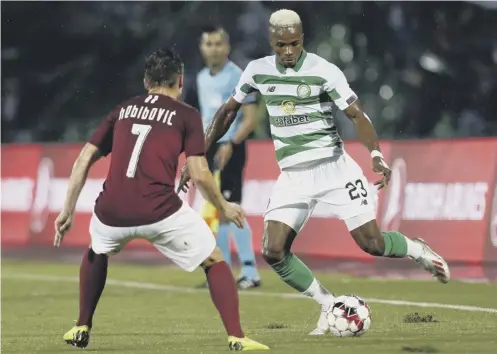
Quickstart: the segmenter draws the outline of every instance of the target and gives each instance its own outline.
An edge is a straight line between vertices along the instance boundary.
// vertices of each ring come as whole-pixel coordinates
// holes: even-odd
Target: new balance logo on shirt
[[[267,90],[267,92],[271,92],[271,93],[275,91],[276,87],[277,86],[269,86]]]

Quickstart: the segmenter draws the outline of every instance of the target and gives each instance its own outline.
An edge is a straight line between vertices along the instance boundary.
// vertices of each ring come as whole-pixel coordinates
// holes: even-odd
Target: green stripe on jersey
[[[311,113],[307,114],[295,115],[273,116],[269,116],[269,121],[272,126],[279,127],[285,127],[292,126],[309,123],[317,121],[326,119],[330,120],[332,119],[331,114],[317,113]]]
[[[303,84],[321,86],[328,81],[323,78],[316,76],[300,76],[284,77],[272,75],[257,74],[253,76],[254,83],[259,84],[277,84],[298,85]]]
[[[340,94],[334,89],[330,92],[328,92],[329,97],[333,100],[336,100],[341,98]]]
[[[331,127],[315,131],[311,133],[296,135],[288,137],[280,137],[273,134],[272,137],[274,140],[278,140],[285,144],[301,146],[310,143],[323,138],[329,136],[333,138],[337,137],[337,129],[334,125],[333,127]]]
[[[256,89],[251,86],[247,84],[243,84],[239,90],[246,94],[249,94],[254,92],[258,90]]]
[[[290,101],[297,105],[310,105],[323,103],[327,102],[331,102],[330,96],[326,93],[322,93],[318,96],[311,96],[307,98],[300,98],[295,96],[285,95],[263,95],[267,106],[276,106],[280,105],[285,101]]]
[[[319,148],[314,147],[302,146],[289,145],[276,150],[276,157],[277,161],[280,161],[286,158],[305,151],[316,149],[328,148],[335,147],[340,145],[340,143],[336,142],[334,142],[327,145],[325,145]]]

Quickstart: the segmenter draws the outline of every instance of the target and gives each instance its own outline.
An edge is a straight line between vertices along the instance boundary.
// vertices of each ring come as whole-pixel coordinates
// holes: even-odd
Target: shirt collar
[[[307,54],[305,50],[303,50],[300,56],[295,65],[292,69],[297,72],[301,69]],[[284,74],[285,73],[287,68],[286,68],[279,63],[276,56],[275,55],[276,66],[278,71],[282,74]]]

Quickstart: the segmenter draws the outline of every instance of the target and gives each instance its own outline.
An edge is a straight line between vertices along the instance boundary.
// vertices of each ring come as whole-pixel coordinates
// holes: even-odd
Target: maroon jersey
[[[204,155],[205,149],[203,128],[201,116],[197,110],[183,103],[164,95],[147,95],[131,99],[118,106],[97,128],[89,142],[98,147],[105,157],[112,152],[109,171],[102,191],[96,201],[95,213],[101,222],[109,226],[125,227],[145,225],[157,222],[176,212],[183,203],[173,189],[180,155],[184,150],[186,157]]]

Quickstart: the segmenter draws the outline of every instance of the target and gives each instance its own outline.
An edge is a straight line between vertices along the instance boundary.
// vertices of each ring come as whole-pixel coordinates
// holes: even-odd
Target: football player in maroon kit
[[[109,171],[101,193],[97,198],[89,229],[91,238],[91,245],[84,255],[80,269],[79,316],[76,325],[63,336],[67,344],[82,348],[88,347],[94,312],[105,285],[109,256],[121,250],[127,242],[136,238],[144,238],[151,242],[159,251],[186,271],[193,271],[200,265],[205,271],[212,300],[218,311],[228,335],[229,350],[265,350],[269,347],[245,337],[239,320],[239,304],[236,283],[229,267],[224,261],[212,233],[206,223],[198,214],[179,198],[174,189],[179,156],[184,151],[191,177],[206,199],[211,203],[228,219],[240,227],[245,223],[243,213],[238,205],[226,202],[216,185],[205,158],[204,136],[201,116],[197,110],[179,101],[183,84],[183,63],[177,54],[170,50],[157,50],[146,59],[144,81],[148,94],[128,100],[117,106],[99,126],[74,163],[64,207],[55,222],[55,233],[54,246],[59,247],[72,222],[77,201],[85,182],[89,169],[98,159],[112,153]]]

